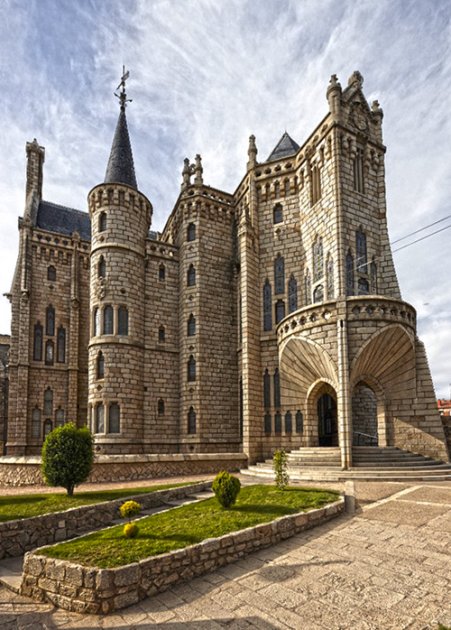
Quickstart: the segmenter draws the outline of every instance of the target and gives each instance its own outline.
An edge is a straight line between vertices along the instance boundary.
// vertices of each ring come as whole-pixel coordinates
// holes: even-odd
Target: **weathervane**
[[[122,111],[125,111],[126,103],[128,102],[132,102],[132,99],[128,99],[125,90],[125,83],[129,76],[129,71],[125,71],[125,66],[123,66],[123,73],[119,84],[114,93],[115,96],[119,99],[120,103],[120,107]],[[118,95],[118,90],[120,91]]]

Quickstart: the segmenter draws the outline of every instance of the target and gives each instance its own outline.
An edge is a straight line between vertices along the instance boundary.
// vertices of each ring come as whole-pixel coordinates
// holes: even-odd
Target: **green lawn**
[[[101,491],[76,492],[72,498],[63,493],[33,494],[0,497],[0,522],[32,517],[66,510],[70,508],[99,503],[136,495],[149,493],[154,491],[189,485],[189,483],[156,485],[148,487],[127,488]]]
[[[53,546],[42,551],[44,555],[55,558],[67,559],[83,565],[104,568],[115,567],[138,561],[145,558],[188,546],[209,538],[216,537],[251,526],[271,521],[281,516],[321,507],[338,499],[338,492],[299,488],[290,488],[280,492],[275,486],[257,485],[242,488],[235,506],[227,510],[221,508],[217,500],[213,498],[149,516],[139,521],[139,533],[136,539],[126,539],[122,533],[122,526],[118,526],[96,532],[80,538]]]

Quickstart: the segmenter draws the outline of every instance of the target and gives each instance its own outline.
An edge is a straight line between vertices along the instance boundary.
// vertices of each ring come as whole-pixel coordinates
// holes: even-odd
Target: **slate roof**
[[[74,231],[77,231],[83,240],[91,240],[91,230],[90,217],[88,213],[56,204],[46,201],[40,201],[37,214],[36,226],[48,231],[55,232],[62,235],[71,236]]]
[[[137,184],[130,140],[125,112],[125,110],[121,109],[116,127],[111,150],[106,172],[105,177],[105,183],[123,183],[137,189]]]
[[[270,161],[287,157],[295,154],[301,147],[291,138],[286,131],[283,135],[267,159],[267,161]]]

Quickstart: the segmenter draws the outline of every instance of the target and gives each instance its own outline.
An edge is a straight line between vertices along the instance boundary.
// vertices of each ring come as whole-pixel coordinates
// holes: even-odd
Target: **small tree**
[[[273,467],[275,474],[275,482],[278,489],[283,490],[286,488],[289,482],[289,477],[287,469],[287,456],[285,451],[282,447],[282,449],[276,450],[273,457]]]
[[[235,503],[241,487],[241,484],[238,478],[230,474],[226,471],[220,471],[215,478],[212,485],[212,488],[220,504],[225,508],[229,508]]]
[[[78,428],[71,422],[53,430],[46,438],[42,450],[42,461],[41,470],[47,484],[51,486],[63,486],[67,491],[68,496],[73,496],[74,487],[87,479],[92,468],[93,460],[93,439],[91,433],[86,427]]]
[[[131,517],[136,516],[141,512],[142,506],[137,501],[129,500],[122,504],[119,509],[122,518],[128,518],[128,523],[124,525],[123,531],[124,535],[128,538],[132,538],[137,536],[139,529],[136,523],[131,523]]]

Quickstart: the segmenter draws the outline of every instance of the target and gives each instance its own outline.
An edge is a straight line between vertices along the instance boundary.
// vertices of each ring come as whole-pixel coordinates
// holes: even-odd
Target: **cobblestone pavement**
[[[355,516],[345,516],[200,578],[195,579],[108,617],[83,616],[58,610],[49,605],[40,605],[0,588],[0,630],[52,628],[72,629],[113,628],[124,630],[155,628],[196,630],[256,628],[260,629],[293,628],[300,630],[320,629],[381,630],[437,630],[438,624],[451,625],[451,484],[404,484],[358,483],[357,494],[361,507]]]

